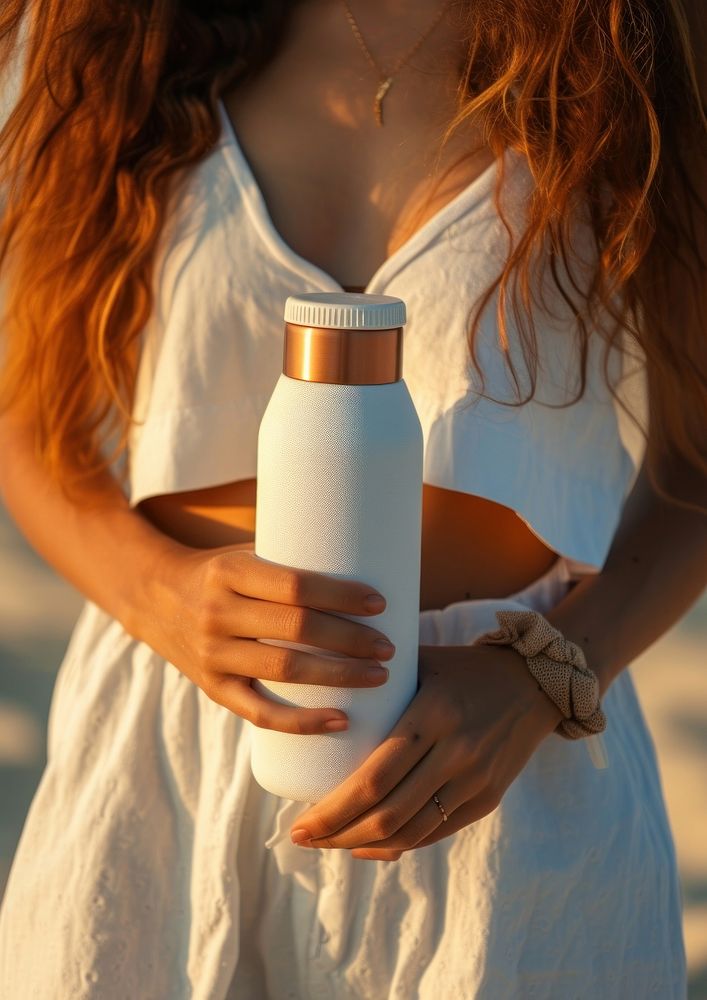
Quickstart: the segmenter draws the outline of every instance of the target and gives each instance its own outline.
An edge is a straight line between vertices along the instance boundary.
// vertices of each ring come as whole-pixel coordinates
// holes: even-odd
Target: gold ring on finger
[[[446,822],[448,818],[447,814],[439,799],[436,793],[432,797],[434,801],[441,813],[443,817],[443,821]]]

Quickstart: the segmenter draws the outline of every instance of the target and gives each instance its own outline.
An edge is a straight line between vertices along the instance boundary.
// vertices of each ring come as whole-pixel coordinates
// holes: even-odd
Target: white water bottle
[[[386,684],[374,689],[252,680],[253,688],[273,700],[301,707],[333,707],[347,712],[350,727],[341,733],[300,735],[252,726],[251,764],[254,777],[264,789],[285,798],[316,803],[357,769],[399,719],[417,690],[422,512],[423,436],[419,419],[401,371],[405,303],[394,297],[342,292],[290,296],[286,301],[283,368],[261,422],[258,436],[255,553],[261,559],[369,584],[386,598],[386,608],[379,616],[345,616],[380,630],[396,647]],[[278,639],[258,640],[336,658],[342,653]]]

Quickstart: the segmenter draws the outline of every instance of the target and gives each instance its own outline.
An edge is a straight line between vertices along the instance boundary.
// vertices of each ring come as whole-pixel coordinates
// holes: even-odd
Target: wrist
[[[552,626],[559,630],[566,638],[581,649],[588,667],[594,672],[598,681],[600,699],[604,696],[609,686],[616,676],[614,651],[612,647],[612,636],[608,634],[611,630],[606,628],[600,631],[586,624],[583,628],[582,622],[575,617],[575,609],[556,608],[545,616]]]
[[[149,533],[149,543],[142,549],[142,557],[136,567],[132,585],[123,596],[121,622],[128,633],[140,641],[150,642],[158,620],[163,621],[171,615],[170,608],[178,603],[177,594],[184,556],[194,550],[187,546],[154,529],[146,521],[145,525]]]
[[[529,672],[549,701],[556,705],[563,716],[557,728],[558,733],[569,740],[600,733],[606,726],[606,719],[601,708],[598,678],[587,665],[581,648],[567,639],[539,612],[529,609],[524,611],[504,610],[495,613],[500,628],[477,637],[475,644],[510,647],[524,659]],[[554,714],[550,707],[538,705],[538,715],[550,723]]]
[[[582,650],[588,667],[592,670],[598,679],[600,697],[604,696],[610,685],[623,668],[622,649],[626,644],[625,624],[628,596],[627,589],[615,575],[605,570],[595,575],[586,577],[572,588],[567,596],[545,615],[548,622]]]
[[[526,657],[510,646],[496,647],[495,652],[497,656],[501,652],[516,664],[519,679],[526,690],[527,713],[534,719],[541,730],[548,734],[554,730],[564,717],[561,711],[530,671]]]
[[[531,672],[526,657],[514,649],[513,651],[521,661],[524,669],[534,689],[530,712],[539,727],[546,735],[554,731],[564,718],[562,711]]]
[[[532,678],[537,690],[537,699],[534,714],[541,728],[545,730],[547,734],[554,731],[563,720],[564,716],[561,710],[534,677]]]

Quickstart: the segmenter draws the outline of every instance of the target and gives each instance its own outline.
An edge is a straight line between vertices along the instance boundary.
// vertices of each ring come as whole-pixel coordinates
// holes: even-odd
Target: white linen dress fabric
[[[41,1000],[228,1000],[508,1000],[683,999],[686,993],[680,886],[654,749],[627,667],[605,694],[607,770],[593,767],[583,742],[548,735],[490,815],[431,846],[406,852],[395,863],[355,859],[346,851],[296,848],[287,832],[306,805],[273,796],[259,787],[249,771],[251,725],[210,699],[178,670],[87,600],[58,673],[49,719],[47,764],[24,825],[0,914],[0,995]],[[508,600],[468,600],[420,613],[420,643],[465,645],[493,626],[500,607],[549,610],[580,575],[599,571],[641,455],[632,447],[619,411],[602,383],[598,341],[591,348],[587,395],[570,408],[504,407],[479,397],[464,338],[468,309],[499,268],[506,235],[492,202],[495,164],[437,213],[377,270],[366,290],[400,296],[408,306],[403,372],[425,433],[424,481],[491,499],[513,508],[561,556],[548,573]],[[256,476],[257,427],[282,366],[282,308],[289,293],[341,290],[329,275],[294,252],[279,236],[222,105],[223,134],[215,149],[177,184],[155,271],[156,308],[144,332],[135,413],[144,423],[131,438],[131,500]],[[566,317],[539,317],[540,400],[557,402],[566,392],[576,360]],[[491,308],[482,325],[479,351],[491,396],[512,397]],[[520,213],[531,178],[524,159],[508,152],[504,194]]]

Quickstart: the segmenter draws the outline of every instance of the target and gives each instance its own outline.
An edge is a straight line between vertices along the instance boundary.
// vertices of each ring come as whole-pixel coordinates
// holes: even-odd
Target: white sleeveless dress
[[[307,805],[276,797],[255,784],[249,765],[251,725],[210,699],[180,672],[87,600],[58,673],[49,719],[47,764],[27,817],[0,910],[0,996],[13,1000],[445,1000],[684,1000],[686,976],[676,860],[652,741],[626,667],[605,694],[607,768],[595,767],[583,742],[548,735],[492,813],[453,835],[387,863],[356,859],[346,850],[306,850],[291,845],[288,832]],[[499,269],[509,239],[493,204],[496,163],[438,212],[375,273],[366,290],[400,296],[408,306],[402,371],[424,428],[424,481],[511,506],[560,557],[549,573],[506,601],[463,601],[420,614],[420,643],[464,645],[495,624],[494,611],[502,606],[551,609],[575,578],[601,569],[641,455],[602,380],[599,340],[592,339],[586,396],[566,409],[550,407],[571,394],[579,363],[563,303],[537,315],[541,368],[537,398],[523,407],[505,407],[482,396],[468,357],[465,332],[469,309]],[[341,289],[330,276],[294,252],[279,236],[222,105],[222,137],[212,152],[177,183],[155,270],[156,307],[144,333],[135,414],[142,422],[130,441],[131,505],[148,496],[255,477],[258,427],[282,364],[282,307],[289,293]],[[498,341],[492,304],[482,323],[478,350],[492,398],[514,397]],[[510,151],[504,158],[503,198],[519,221],[532,178],[524,160]],[[523,372],[512,326],[509,350]]]

